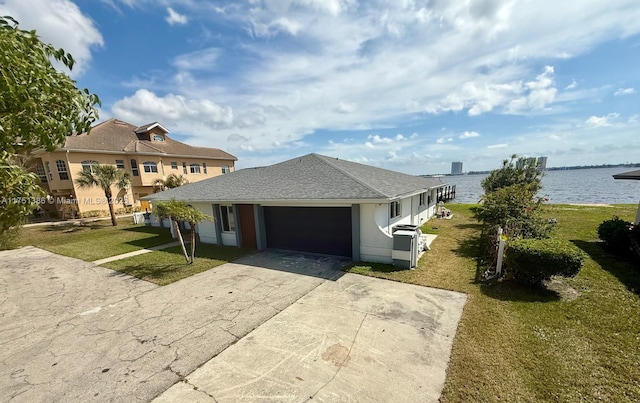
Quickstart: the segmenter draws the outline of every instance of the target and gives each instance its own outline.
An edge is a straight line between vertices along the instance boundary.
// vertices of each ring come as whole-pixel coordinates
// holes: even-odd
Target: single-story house
[[[435,214],[437,189],[446,185],[437,178],[424,178],[316,154],[310,154],[266,167],[248,168],[147,196],[151,202],[158,201],[181,200],[215,218],[213,222],[201,222],[196,226],[201,242],[222,245],[229,245],[263,249],[270,248],[346,256],[355,261],[392,263],[393,241],[392,228],[401,224],[421,225]]]
[[[640,180],[640,170],[635,170],[637,171],[631,171],[614,175],[613,174],[614,179]],[[640,203],[639,201],[636,217],[634,223],[636,225],[640,224]]]

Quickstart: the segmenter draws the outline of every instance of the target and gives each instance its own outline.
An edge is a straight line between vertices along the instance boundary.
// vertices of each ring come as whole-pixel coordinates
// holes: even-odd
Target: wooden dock
[[[445,186],[437,189],[437,202],[443,201],[444,202],[455,199],[456,193],[456,185],[447,185]]]

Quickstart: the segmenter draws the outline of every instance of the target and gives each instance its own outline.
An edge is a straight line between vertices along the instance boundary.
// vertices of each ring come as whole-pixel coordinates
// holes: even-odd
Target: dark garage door
[[[264,214],[267,244],[269,248],[292,250],[352,257],[351,207],[264,207]]]

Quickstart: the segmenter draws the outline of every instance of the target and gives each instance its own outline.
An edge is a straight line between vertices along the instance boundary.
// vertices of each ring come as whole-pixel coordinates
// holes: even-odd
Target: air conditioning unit
[[[394,266],[399,268],[408,269],[413,269],[417,266],[418,258],[421,246],[421,232],[418,226],[414,225],[403,224],[397,226],[392,229],[393,241],[392,257]]]

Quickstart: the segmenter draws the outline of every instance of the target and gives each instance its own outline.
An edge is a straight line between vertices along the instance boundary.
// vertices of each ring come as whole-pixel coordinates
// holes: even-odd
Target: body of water
[[[543,188],[539,195],[549,198],[549,203],[558,204],[572,203],[583,204],[637,204],[640,200],[640,180],[614,180],[612,175],[635,170],[638,168],[595,168],[593,169],[561,170],[557,171],[545,171],[542,180]],[[452,185],[456,185],[456,199],[452,202],[461,203],[477,203],[484,192],[480,183],[488,174],[448,176],[441,178],[443,182]]]

